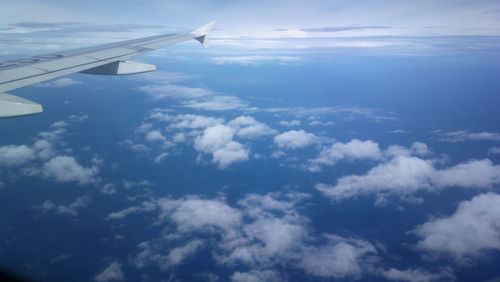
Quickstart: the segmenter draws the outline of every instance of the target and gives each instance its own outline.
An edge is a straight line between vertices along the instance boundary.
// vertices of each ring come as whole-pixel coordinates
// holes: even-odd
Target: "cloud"
[[[299,267],[303,269],[308,273],[314,276],[326,278],[348,278],[352,279],[359,278],[363,272],[363,262],[368,255],[377,253],[375,247],[367,241],[358,239],[348,239],[334,235],[326,235],[328,240],[326,245],[318,247],[308,247],[299,263]]]
[[[231,275],[230,279],[234,282],[268,282],[279,281],[279,274],[272,270],[256,271],[255,269],[254,271],[244,272],[236,272]]]
[[[0,146],[0,167],[14,167],[23,165],[35,159],[36,158],[35,151],[31,148],[25,145],[8,145],[4,146]]]
[[[308,133],[303,130],[292,130],[283,133],[274,137],[274,144],[280,148],[291,149],[296,149],[301,148],[317,143],[318,137],[312,133]]]
[[[165,242],[158,240],[147,242],[143,242],[138,245],[140,251],[132,260],[133,265],[140,269],[148,265],[157,265],[161,269],[165,271],[174,266],[182,264],[187,259],[191,256],[194,255],[203,244],[202,240],[193,240],[182,246],[171,249],[167,254],[164,254]]]
[[[90,117],[87,115],[70,115],[69,118],[70,121],[84,121],[88,119]]]
[[[96,166],[88,167],[84,167],[77,163],[74,157],[70,156],[57,156],[46,162],[43,166],[42,171],[41,171],[44,177],[51,178],[58,182],[62,183],[73,182],[77,182],[81,185],[97,183],[97,179],[96,176],[100,169]]]
[[[333,165],[339,161],[344,159],[351,160],[366,159],[377,160],[382,158],[382,152],[376,142],[369,140],[365,141],[361,141],[357,139],[354,139],[347,143],[336,142],[329,147],[323,148],[318,157],[309,161],[308,168],[311,171],[321,171],[321,166],[328,165]]]
[[[229,231],[240,225],[243,219],[241,212],[229,206],[223,201],[218,199],[212,200],[207,200],[192,196],[179,200],[161,199],[158,203],[159,208],[161,209],[160,220],[170,219],[176,224],[181,232],[188,232],[203,229],[210,229],[215,228],[226,231]]]
[[[150,150],[150,148],[143,144],[133,142],[133,141],[129,139],[122,140],[119,144],[132,150],[133,151],[138,152],[142,152]]]
[[[310,220],[299,213],[298,204],[308,199],[310,194],[296,193],[269,193],[264,195],[250,194],[239,200],[235,206],[230,206],[224,198],[207,199],[197,196],[189,196],[178,199],[160,198],[150,202],[158,207],[148,211],[159,213],[154,225],[166,227],[164,235],[144,242],[139,245],[137,254],[131,260],[136,267],[142,268],[148,265],[155,265],[164,270],[184,262],[186,257],[191,256],[202,246],[210,247],[213,259],[218,264],[238,269],[230,278],[234,281],[267,281],[282,281],[280,273],[274,270],[284,263],[289,267],[296,270],[302,270],[305,274],[325,278],[359,278],[370,269],[377,252],[374,246],[367,241],[359,238],[347,238],[332,234],[316,237],[308,225]],[[123,215],[146,211],[143,203],[134,209],[130,208],[119,212]],[[122,218],[114,216],[115,221]]]
[[[150,115],[150,118],[160,120],[160,121],[171,122],[168,128],[185,129],[196,129],[205,128],[216,125],[221,124],[225,121],[222,119],[200,115],[188,114],[181,114],[176,116],[163,114],[164,113],[155,112]]]
[[[95,277],[94,276],[94,281],[99,282],[116,281],[120,281],[126,279],[122,270],[122,266],[119,262],[115,261],[114,260],[111,264]]]
[[[164,142],[166,141],[166,138],[160,132],[156,130],[152,130],[147,133],[146,138],[147,141],[153,142],[157,141]]]
[[[455,213],[447,217],[435,218],[423,224],[416,227],[412,232],[420,239],[416,245],[417,249],[431,253],[450,256],[459,262],[466,262],[471,259],[476,258],[483,252],[490,250],[500,250],[500,195],[495,193],[486,193],[475,197],[468,201],[464,201],[460,203]]]
[[[500,147],[492,147],[488,150],[488,154],[500,154]]]
[[[42,83],[40,83],[36,85],[37,87],[56,88],[60,88],[67,87],[80,84],[83,82],[81,82],[71,78],[61,78],[59,79],[48,82]]]
[[[299,57],[289,56],[266,56],[260,55],[262,56],[233,56],[215,57],[208,59],[217,64],[231,64],[252,65],[256,65],[263,62],[297,62],[303,59]]]
[[[195,253],[202,245],[202,241],[198,240],[193,240],[185,245],[180,247],[175,248],[170,251],[166,258],[166,262],[167,262],[169,266],[172,265],[177,265],[181,263],[189,256]]]
[[[87,207],[91,203],[91,199],[87,196],[83,196],[78,198],[73,202],[67,205],[55,205],[52,201],[48,200],[39,205],[32,206],[32,209],[43,213],[52,212],[57,214],[61,214],[73,216],[78,216],[78,210]]]
[[[352,31],[358,30],[373,29],[391,29],[391,27],[385,26],[362,26],[355,25],[351,26],[347,26],[329,27],[311,28],[307,28],[301,29],[301,31],[308,32],[331,32]]]
[[[464,130],[460,131],[446,132],[438,132],[439,137],[437,138],[441,141],[448,142],[455,142],[478,141],[500,141],[500,133],[486,132],[471,132]]]
[[[280,121],[279,124],[283,126],[291,127],[293,126],[297,126],[301,125],[301,122],[298,120],[294,120],[290,121]]]
[[[241,138],[248,139],[257,139],[264,136],[269,135],[275,134],[275,131],[265,124],[256,120],[252,117],[248,116],[242,116],[230,121],[227,125],[233,128],[235,131],[236,136]]]
[[[182,103],[183,106],[194,109],[212,111],[221,111],[232,110],[243,109],[247,107],[247,103],[237,97],[233,96],[212,95],[207,97],[201,98],[197,100],[190,100]]]
[[[194,144],[196,150],[206,153],[211,153],[213,157],[212,162],[217,164],[219,168],[223,169],[234,163],[248,160],[248,156],[249,152],[239,143],[233,140],[234,132],[232,128],[224,125],[216,125],[205,129],[202,135],[197,137]]]
[[[203,97],[206,96],[213,95],[215,92],[206,89],[169,84],[156,84],[152,85],[147,85],[139,87],[138,90],[147,94],[151,99],[156,100],[160,100],[171,99],[184,100]]]
[[[118,212],[114,212],[109,214],[106,218],[107,220],[120,219],[121,219],[132,214],[134,214],[152,211],[156,209],[157,207],[156,203],[147,202],[143,202],[141,205],[127,208]]]
[[[386,112],[378,109],[358,107],[353,107],[338,106],[334,107],[312,107],[308,108],[304,107],[280,108],[274,108],[266,109],[263,111],[277,114],[281,113],[297,117],[326,116],[337,116],[344,120],[365,119],[379,122],[384,121],[389,121],[398,119],[394,113],[390,112]]]
[[[454,275],[447,269],[441,270],[440,272],[436,272],[432,273],[422,269],[414,269],[400,270],[392,268],[388,270],[382,270],[381,275],[388,280],[395,281],[420,282],[445,281],[455,281]]]
[[[164,28],[163,26],[155,25],[126,24],[95,24],[80,22],[36,22],[20,22],[9,24],[12,26],[35,30],[49,30],[53,32],[56,31],[63,31],[69,33],[78,33],[82,32],[86,33],[91,32],[126,32],[137,29]]]
[[[332,126],[336,125],[336,123],[331,121],[325,122],[320,121],[316,120],[309,122],[310,127],[311,126]]]
[[[316,184],[316,189],[320,191],[326,196],[336,200],[341,200],[351,198],[359,195],[372,194],[388,194],[405,195],[424,190],[436,190],[447,187],[456,187],[485,189],[490,188],[494,185],[500,184],[500,165],[494,165],[489,159],[477,160],[471,160],[467,162],[461,163],[449,168],[441,169],[436,169],[430,161],[411,156],[399,155],[388,161],[382,163],[371,169],[365,175],[355,175],[345,176],[339,179],[335,185]]]

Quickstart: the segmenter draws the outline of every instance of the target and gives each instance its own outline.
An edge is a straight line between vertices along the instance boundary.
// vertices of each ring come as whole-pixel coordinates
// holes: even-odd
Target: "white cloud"
[[[36,157],[35,153],[33,149],[25,145],[8,145],[4,146],[0,146],[0,166],[7,167],[13,167],[22,165],[27,163],[35,159]]]
[[[57,121],[59,122],[55,122],[49,127],[58,128],[67,127],[68,125],[69,124],[65,121]]]
[[[74,216],[78,216],[78,210],[87,207],[91,200],[89,197],[84,196],[78,198],[70,204],[66,205],[55,205],[52,201],[48,200],[43,202],[42,204],[33,206],[32,209],[45,213],[48,212],[54,212],[58,214],[62,214]]]
[[[174,99],[179,100],[184,100],[202,97],[212,95],[215,93],[206,89],[200,88],[196,88],[183,86],[170,84],[156,84],[154,85],[147,85],[139,87],[139,90],[147,94],[151,99],[156,100]]]
[[[455,142],[476,141],[480,141],[484,140],[493,141],[500,141],[500,133],[488,132],[471,132],[464,130],[459,131],[447,132],[438,132],[439,140],[447,142]]]
[[[252,65],[256,65],[262,62],[295,62],[303,60],[299,57],[285,56],[226,56],[224,57],[216,57],[210,58],[210,62],[211,61],[217,64],[231,64]]]
[[[168,152],[164,152],[159,154],[153,159],[154,163],[160,163],[169,156],[169,153]]]
[[[263,111],[278,114],[285,114],[290,115],[296,117],[309,117],[332,116],[337,116],[345,120],[366,119],[378,122],[385,121],[395,120],[396,118],[395,114],[390,112],[386,112],[378,109],[357,107],[346,107],[339,106],[335,107],[314,107],[308,108],[304,107],[284,108],[270,108]]]
[[[187,257],[195,253],[202,245],[202,241],[198,240],[193,240],[185,245],[180,247],[175,248],[170,251],[166,258],[166,262],[170,266],[181,264]]]
[[[324,122],[316,120],[309,122],[310,127],[311,126],[332,126],[336,125],[336,123],[331,121]]]
[[[125,279],[124,273],[123,273],[122,269],[122,265],[116,261],[114,261],[106,268],[94,278],[94,281],[100,282],[115,281],[120,281]]]
[[[329,147],[323,148],[318,157],[309,161],[308,168],[311,171],[320,171],[322,165],[333,165],[339,161],[344,159],[351,160],[366,159],[377,160],[382,158],[382,152],[379,147],[377,143],[370,140],[365,141],[361,141],[357,139],[354,139],[347,143],[336,142]]]
[[[103,185],[100,188],[101,193],[109,195],[112,195],[116,193],[116,189],[114,185],[110,183]]]
[[[231,275],[230,279],[234,282],[267,282],[280,281],[279,275],[274,271],[272,270],[262,270],[264,271],[252,270],[254,271],[244,272],[236,272]]]
[[[210,127],[205,129],[203,135],[196,138],[195,143],[195,148],[200,151],[207,153],[211,153],[221,148],[225,147],[225,145],[232,141],[234,134],[233,129],[227,126],[223,125],[218,125]]]
[[[232,141],[228,143],[223,147],[218,149],[213,152],[213,157],[212,162],[218,164],[219,168],[223,169],[229,166],[234,163],[239,162],[247,161],[249,158],[249,154],[248,150],[243,147],[239,142]]]
[[[440,272],[436,272],[432,273],[422,269],[414,269],[400,270],[393,268],[387,270],[382,270],[381,275],[385,278],[392,281],[422,282],[443,281],[454,281],[455,279],[452,273],[448,270],[441,270]]]
[[[242,215],[238,210],[231,207],[221,200],[207,200],[196,197],[191,197],[176,201],[165,199],[160,200],[158,204],[162,212],[160,216],[160,221],[167,217],[171,220],[176,223],[180,231],[184,232],[197,230],[207,228],[219,228],[227,231],[233,229],[241,224],[242,220]]]
[[[88,119],[90,117],[87,115],[70,115],[69,118],[70,121],[83,121]]]
[[[223,123],[225,121],[222,119],[214,118],[201,115],[185,114],[184,115],[170,116],[168,120],[172,122],[169,126],[170,128],[185,129],[195,129],[206,128],[212,126],[218,125]]]
[[[256,120],[252,117],[248,116],[242,116],[230,121],[227,125],[235,129],[237,137],[248,139],[257,139],[263,136],[275,134],[275,131],[265,124]]]
[[[415,247],[426,252],[449,255],[459,262],[465,262],[469,259],[478,257],[483,251],[492,250],[500,250],[500,195],[493,193],[487,193],[475,197],[468,201],[464,201],[460,203],[455,213],[448,217],[435,218],[422,225],[416,227],[413,233],[421,239]]]
[[[56,88],[59,88],[71,86],[81,84],[82,82],[76,80],[71,78],[61,78],[53,81],[42,83],[37,84],[36,86],[39,87]]]
[[[370,255],[376,254],[377,252],[374,246],[367,241],[358,239],[348,239],[334,235],[327,235],[328,242],[326,245],[317,247],[308,247],[300,261],[299,267],[303,269],[308,273],[317,277],[330,278],[350,278],[351,280],[360,277],[364,271],[363,261]]]
[[[318,137],[312,133],[308,133],[303,130],[291,130],[278,135],[274,137],[274,142],[278,147],[288,149],[293,149],[302,148],[313,144],[318,141]]]
[[[122,140],[119,144],[132,150],[133,151],[138,152],[142,152],[150,150],[150,148],[143,144],[133,142],[133,141],[129,139]]]
[[[158,141],[163,142],[167,141],[166,140],[166,139],[162,134],[162,133],[156,130],[151,130],[153,131],[149,131],[146,135],[146,140],[152,142]]]
[[[301,122],[298,120],[294,120],[290,121],[279,121],[279,124],[283,126],[291,127],[293,126],[297,126],[301,125]]]
[[[117,219],[121,219],[129,215],[139,213],[151,211],[155,210],[157,207],[156,203],[147,202],[143,202],[141,205],[127,208],[118,212],[114,212],[109,214],[106,218],[108,220]]]
[[[247,103],[237,97],[233,96],[211,95],[213,96],[208,96],[200,99],[194,100],[190,100],[182,103],[183,106],[194,109],[212,111],[220,111],[231,110],[242,109],[247,107]]]
[[[155,224],[165,226],[165,233],[161,237],[138,244],[138,252],[131,260],[136,267],[141,268],[152,263],[165,270],[172,266],[184,262],[185,258],[192,255],[203,245],[213,248],[211,252],[216,263],[231,266],[238,266],[238,271],[230,277],[235,281],[254,281],[251,279],[275,281],[282,280],[278,272],[269,272],[269,268],[273,269],[284,262],[290,267],[318,277],[335,278],[359,278],[369,269],[377,252],[374,246],[362,239],[345,238],[335,235],[327,234],[320,238],[316,238],[309,227],[309,219],[300,214],[297,205],[311,196],[300,193],[270,193],[265,195],[250,194],[237,202],[238,208],[230,206],[223,198],[205,199],[195,196],[184,197],[179,199],[161,198],[149,203],[158,207],[147,209],[159,213]],[[143,204],[129,208],[117,213],[111,214],[108,218],[120,219],[129,214],[147,211]]]
[[[449,187],[480,188],[484,189],[490,188],[494,185],[500,184],[500,165],[493,165],[491,161],[487,159],[481,160],[472,160],[444,169],[436,169],[431,162],[415,157],[400,155],[371,169],[365,175],[351,175],[340,178],[334,186],[322,184],[316,185],[316,189],[320,190],[324,195],[333,199],[340,200],[345,199],[364,194],[385,193],[399,194],[400,195],[410,194],[420,190],[435,190],[440,188]]]
[[[488,154],[500,154],[500,147],[492,147],[488,150]]]
[[[88,167],[84,167],[78,164],[74,158],[70,156],[57,156],[48,161],[43,165],[42,172],[43,176],[48,178],[52,178],[56,181],[62,183],[73,182],[73,181],[77,182],[81,185],[88,184],[92,184],[97,182],[96,176],[99,170],[97,166]]]
[[[224,125],[216,125],[205,129],[202,135],[197,137],[194,144],[196,150],[206,153],[211,153],[213,157],[211,162],[218,164],[219,168],[223,169],[234,163],[248,160],[248,150],[243,147],[240,143],[233,141],[234,131],[232,128]]]

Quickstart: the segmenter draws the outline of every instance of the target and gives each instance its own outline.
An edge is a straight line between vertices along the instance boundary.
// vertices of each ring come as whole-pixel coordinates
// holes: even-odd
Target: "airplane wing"
[[[43,106],[36,103],[4,92],[60,77],[69,74],[78,72],[91,74],[110,75],[116,75],[142,73],[156,70],[156,66],[131,60],[133,56],[145,53],[191,39],[196,39],[204,46],[209,45],[208,33],[217,22],[212,22],[186,34],[175,34],[161,35],[89,47],[76,49],[22,59],[0,62],[0,118],[21,116],[35,114],[43,112]]]

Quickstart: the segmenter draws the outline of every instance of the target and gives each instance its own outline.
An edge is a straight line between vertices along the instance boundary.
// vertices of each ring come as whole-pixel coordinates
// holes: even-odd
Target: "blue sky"
[[[45,114],[0,121],[0,180],[0,267],[40,280],[61,281],[333,281],[496,281],[500,259],[500,166],[499,83],[500,3],[493,1],[313,1],[206,1],[202,2],[138,1],[75,2],[61,1],[3,1],[0,13],[0,57],[6,59],[174,31],[188,30],[218,19],[211,48],[203,49],[195,40],[136,57],[159,67],[155,73],[117,77],[76,74],[10,92],[45,105]]]

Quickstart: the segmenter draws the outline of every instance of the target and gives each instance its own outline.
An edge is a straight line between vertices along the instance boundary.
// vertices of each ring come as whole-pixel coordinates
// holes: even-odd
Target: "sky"
[[[500,105],[500,3],[496,1],[195,1],[4,1],[0,10],[0,59],[5,60],[163,33],[188,31],[217,19],[210,48],[203,48],[194,40],[139,56],[135,59],[157,65],[156,72],[126,76],[72,75],[9,92],[45,105],[44,114],[0,120],[0,269],[37,281],[494,281],[500,280],[500,130],[498,109]]]

